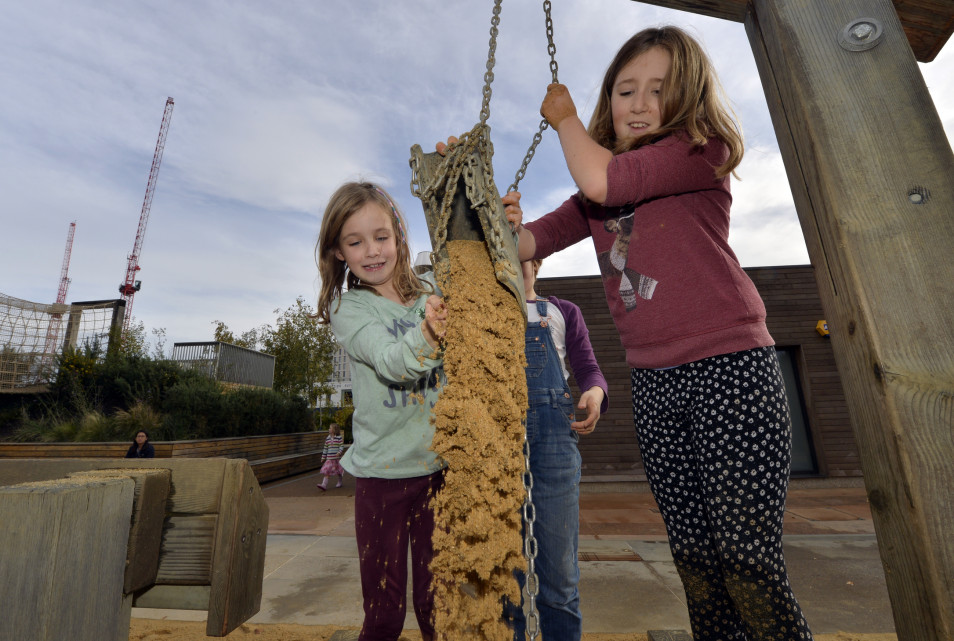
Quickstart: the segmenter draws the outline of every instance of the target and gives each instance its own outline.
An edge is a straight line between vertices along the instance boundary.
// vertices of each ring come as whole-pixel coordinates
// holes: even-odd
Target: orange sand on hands
[[[519,604],[519,588],[512,571],[526,568],[522,552],[520,509],[524,500],[522,447],[527,401],[524,348],[525,321],[517,299],[497,281],[485,244],[476,241],[452,241],[447,244],[451,267],[447,282],[438,282],[449,310],[444,365],[447,381],[433,412],[435,428],[433,450],[448,463],[444,486],[433,502],[437,526],[434,537],[435,630],[441,640],[510,641],[513,633],[501,619],[503,595]]]

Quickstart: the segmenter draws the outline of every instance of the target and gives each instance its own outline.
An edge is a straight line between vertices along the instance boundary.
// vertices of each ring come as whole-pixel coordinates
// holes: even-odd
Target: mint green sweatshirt
[[[430,418],[432,408],[444,383],[443,360],[430,358],[434,351],[423,336],[421,325],[427,295],[420,296],[411,307],[404,307],[365,288],[346,292],[331,304],[331,325],[339,343],[349,355],[355,410],[353,416],[353,443],[341,460],[342,466],[354,476],[392,479],[425,476],[440,470],[444,465],[430,449],[434,433]]]

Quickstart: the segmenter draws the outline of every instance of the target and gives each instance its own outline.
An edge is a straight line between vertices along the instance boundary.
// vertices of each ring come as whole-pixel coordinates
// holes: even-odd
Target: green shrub
[[[311,413],[303,399],[286,397],[269,389],[239,388],[226,391],[222,385],[198,372],[182,368],[176,363],[135,354],[105,356],[96,345],[78,350],[68,350],[59,358],[59,373],[48,394],[17,408],[7,406],[3,415],[9,424],[4,432],[11,440],[47,442],[76,441],[128,441],[140,429],[147,430],[152,440],[181,440],[284,433],[313,430]]]
[[[43,436],[43,440],[47,442],[67,442],[78,441],[77,437],[80,431],[80,427],[78,422],[68,420],[66,421],[58,422],[51,424]]]
[[[152,407],[144,403],[138,403],[128,410],[119,410],[112,416],[115,429],[115,433],[119,436],[118,440],[132,439],[138,431],[143,430],[152,435],[158,435],[162,424],[162,415]]]
[[[304,400],[299,398],[288,398],[271,390],[263,389],[240,388],[226,395],[229,414],[236,418],[235,428],[237,435],[256,434],[265,435],[312,430],[311,414]]]
[[[210,432],[219,430],[228,431],[223,424],[227,419],[223,414],[223,392],[221,387],[216,381],[206,378],[200,378],[173,385],[166,393],[160,408],[163,418],[162,425],[155,440],[187,440],[209,437]]]
[[[206,383],[195,381],[174,386],[167,394],[162,406],[163,420],[162,431],[163,439],[223,438],[237,436],[275,434],[310,430],[310,413],[304,400],[287,398],[272,390],[247,388],[240,388],[225,392],[218,384],[211,388],[209,378]]]
[[[91,411],[84,414],[79,420],[75,436],[73,440],[81,442],[104,442],[120,440],[118,432],[114,420],[98,411]]]
[[[20,418],[19,424],[13,431],[10,439],[15,442],[42,442],[46,440],[44,437],[50,431],[50,424],[43,418],[36,418],[29,416],[25,410],[24,410]]]

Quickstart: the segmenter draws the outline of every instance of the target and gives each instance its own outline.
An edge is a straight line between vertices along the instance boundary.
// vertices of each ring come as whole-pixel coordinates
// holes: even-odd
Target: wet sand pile
[[[522,552],[520,511],[524,498],[523,424],[527,405],[524,347],[525,321],[517,299],[496,280],[486,245],[476,241],[452,241],[447,244],[451,266],[448,282],[438,282],[449,310],[444,365],[447,382],[433,411],[435,430],[433,448],[448,464],[444,487],[433,502],[437,526],[434,539],[435,629],[442,640],[509,641],[513,632],[501,621],[501,599],[504,595],[519,604],[519,590],[512,571],[526,568]]]

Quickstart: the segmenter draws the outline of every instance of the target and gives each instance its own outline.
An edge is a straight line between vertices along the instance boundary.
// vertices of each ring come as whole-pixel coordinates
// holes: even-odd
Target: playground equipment
[[[116,335],[123,318],[123,302],[119,300],[76,302],[69,304],[41,304],[0,294],[0,393],[33,393],[46,391],[55,373],[54,368],[55,362],[62,349],[96,345],[104,350],[108,349],[111,336]],[[51,345],[48,337],[56,324],[57,335],[62,318],[66,318],[65,336]]]
[[[494,181],[489,119],[501,0],[495,0],[479,122],[443,155],[424,152],[419,144],[411,147],[412,193],[422,201],[433,248],[431,255],[436,279],[448,306],[449,316],[444,361],[448,382],[434,410],[436,432],[433,447],[448,464],[444,488],[434,500],[439,532],[435,534],[435,580],[436,626],[445,634],[461,638],[506,639],[511,633],[494,613],[503,595],[520,603],[512,573],[518,567],[526,570],[527,630],[532,641],[540,632],[535,600],[538,590],[534,566],[536,554],[529,447],[523,423],[527,412],[524,367],[525,292],[515,239]],[[515,191],[549,123],[543,119],[509,190]],[[544,1],[552,82],[558,82],[550,2]],[[516,514],[523,503],[525,568],[517,563],[520,530]],[[489,437],[497,442],[499,451],[483,447]],[[478,524],[482,522],[504,525],[496,530]],[[482,341],[480,345],[470,344],[468,332]],[[500,404],[498,400],[510,398],[513,404]],[[485,451],[473,451],[474,444]]]
[[[5,541],[0,566],[4,577],[0,594],[10,610],[0,623],[0,638],[28,641],[127,641],[132,607],[208,610],[206,635],[224,637],[260,609],[268,516],[267,506],[247,461],[240,459],[20,459],[0,461],[0,537]]]

